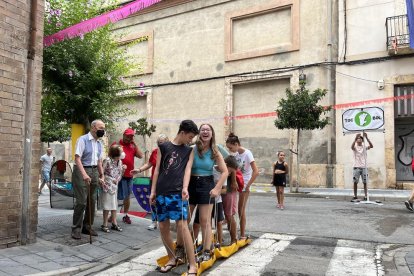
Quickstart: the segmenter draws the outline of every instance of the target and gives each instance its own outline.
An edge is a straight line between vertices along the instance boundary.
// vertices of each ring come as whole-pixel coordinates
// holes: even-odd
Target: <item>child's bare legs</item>
[[[109,210],[103,210],[103,226],[107,226],[108,217],[109,213]]]
[[[281,203],[280,196],[279,186],[276,186],[276,193],[278,207]]]
[[[246,217],[245,211],[246,207],[246,204],[249,196],[249,192],[245,191],[240,193],[239,194],[238,210],[240,221],[240,236],[241,238],[245,238]]]
[[[195,241],[198,237],[200,228],[200,224],[196,223],[193,223],[193,231],[194,239]]]
[[[226,218],[229,229],[231,240],[231,244],[237,241],[237,226],[236,221],[234,217],[234,215],[230,216],[226,216]]]
[[[185,220],[178,220],[177,222],[176,220],[177,230],[177,236],[181,236],[183,241],[184,247],[187,255],[187,259],[189,263],[189,268],[188,272],[193,273],[193,272],[197,272],[194,249],[193,247],[193,243],[188,226],[187,221]],[[172,246],[172,242],[171,237],[169,231],[169,220],[168,223],[168,235],[171,241]],[[168,253],[170,258],[169,262],[171,262],[170,252]],[[160,224],[160,231],[161,229],[161,222]],[[176,261],[174,259],[172,263]]]
[[[112,224],[117,225],[116,214],[117,214],[117,210],[111,210],[111,218]],[[107,221],[107,217],[106,220],[104,221]]]
[[[199,206],[198,204],[199,212],[199,219],[202,233],[203,247],[203,251],[208,250],[210,250],[212,242],[212,238],[211,235],[212,231],[211,222],[211,216],[212,212],[213,204],[200,204]]]
[[[284,206],[284,187],[282,186],[277,186],[278,194],[278,201],[280,205]]]

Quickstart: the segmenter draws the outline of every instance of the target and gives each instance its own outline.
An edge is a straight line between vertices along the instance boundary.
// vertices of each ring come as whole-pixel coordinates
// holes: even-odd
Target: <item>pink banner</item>
[[[156,4],[162,0],[137,0],[117,9],[98,16],[79,23],[44,38],[44,46],[47,47],[52,45],[63,40],[81,36],[85,34],[108,24],[109,23],[114,23],[150,6]]]

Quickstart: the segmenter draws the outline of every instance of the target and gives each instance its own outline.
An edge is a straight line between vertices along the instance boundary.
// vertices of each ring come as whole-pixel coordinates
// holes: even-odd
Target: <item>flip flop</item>
[[[161,267],[159,271],[162,273],[166,273],[170,271],[178,265],[176,264],[166,264],[165,266]]]

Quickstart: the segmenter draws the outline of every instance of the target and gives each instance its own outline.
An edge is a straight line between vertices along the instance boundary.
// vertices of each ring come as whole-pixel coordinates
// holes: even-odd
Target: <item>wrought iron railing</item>
[[[387,17],[386,20],[387,44],[387,49],[390,50],[403,47],[409,47],[409,31],[408,24],[407,15],[397,15],[399,16]]]

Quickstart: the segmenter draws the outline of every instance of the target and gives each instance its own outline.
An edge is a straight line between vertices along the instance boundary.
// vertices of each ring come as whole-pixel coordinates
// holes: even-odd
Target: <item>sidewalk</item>
[[[149,225],[149,220],[131,216],[132,224],[128,225],[121,223],[124,231],[118,232],[104,233],[98,230],[102,222],[102,212],[97,213],[94,226],[100,236],[93,238],[93,243],[89,245],[89,236],[83,234],[81,240],[75,240],[70,237],[73,210],[50,209],[48,194],[44,194],[39,197],[39,219],[36,244],[4,249],[0,250],[0,276],[7,275],[73,275],[77,274],[84,275],[99,271],[125,261],[138,255],[157,245],[161,245],[158,231],[149,231],[145,228]],[[285,191],[287,197],[322,198],[344,200],[348,201],[353,197],[353,191],[349,189],[305,188],[300,188],[298,193],[291,193],[288,187]],[[403,203],[408,197],[411,191],[401,190],[370,190],[371,200],[379,200],[383,202],[392,201],[400,201],[404,209]],[[399,265],[403,265],[414,272],[414,247],[407,248],[394,256]],[[274,196],[274,187],[264,184],[254,185],[251,189],[253,193]],[[360,190],[358,194],[362,196],[364,191]]]
[[[299,187],[299,193],[290,192],[290,188],[286,186],[285,191],[285,197],[322,198],[344,200],[351,200],[353,197],[353,189],[322,188],[305,188]],[[374,201],[378,200],[382,202],[390,201],[395,202],[403,202],[408,199],[409,195],[412,194],[410,190],[379,189],[378,189],[367,190],[371,201]],[[270,184],[263,184],[259,183],[254,185],[249,189],[254,193],[275,194],[275,187]],[[363,189],[358,189],[358,197],[362,200],[364,196],[364,192]]]

